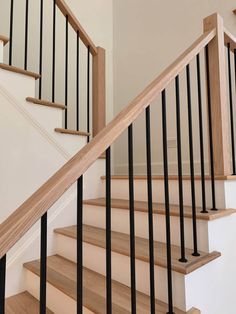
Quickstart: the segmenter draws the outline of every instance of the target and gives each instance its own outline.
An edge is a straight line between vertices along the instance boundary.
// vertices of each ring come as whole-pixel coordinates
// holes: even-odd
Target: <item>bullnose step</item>
[[[215,251],[211,253],[200,252],[200,256],[196,257],[192,256],[193,251],[189,249],[186,249],[186,257],[189,262],[183,263],[179,262],[180,254],[180,246],[171,245],[172,257],[172,270],[182,274],[186,275],[190,273],[212,261],[221,256],[220,253]],[[83,242],[105,249],[106,247],[106,231],[103,229],[91,226],[85,225],[83,227]],[[118,232],[111,231],[112,250],[113,252],[124,255],[130,257],[130,245],[129,243],[130,239],[129,235]],[[135,238],[136,250],[136,259],[149,263],[149,243],[148,239],[137,237]],[[166,268],[167,266],[166,248],[166,244],[158,241],[154,241],[154,261],[155,265]],[[55,233],[58,234],[75,239],[77,238],[76,226],[70,226],[70,227],[55,229]]]
[[[27,292],[24,292],[10,297],[6,299],[6,314],[38,314],[39,312],[39,301]],[[53,314],[53,312],[47,309],[46,313],[49,314]]]
[[[76,277],[77,269],[76,264],[58,255],[48,257],[47,262],[47,281],[57,289],[76,301]],[[99,274],[86,268],[83,268],[83,285],[84,289],[83,304],[86,308],[95,313],[102,314],[106,312],[106,278]],[[112,283],[112,301],[113,313],[120,314],[130,313],[131,304],[130,303],[130,288],[113,280]],[[138,313],[146,314],[150,314],[150,298],[143,293],[137,292],[137,309]],[[38,260],[24,264],[24,268],[38,276],[40,275],[40,261]],[[156,300],[156,314],[162,314],[167,312],[167,305],[164,303]],[[175,308],[175,314],[200,314],[199,310],[195,309],[192,309],[186,313]]]
[[[224,181],[232,181],[236,180],[236,176],[234,175],[228,175],[230,176],[222,175],[216,175],[215,178],[215,180]],[[113,180],[128,180],[129,177],[126,175],[112,175],[111,178]],[[134,180],[147,180],[147,176],[145,175],[134,175]],[[162,175],[153,175],[152,178],[152,180],[157,180],[159,181],[164,180],[164,176]],[[168,178],[171,181],[177,181],[178,179],[178,175],[169,175]],[[185,181],[189,181],[191,180],[191,176],[187,175],[183,175],[182,178]],[[194,178],[196,181],[200,181],[201,180],[201,176],[199,175],[195,175]],[[206,175],[204,179],[208,181],[212,179],[211,178],[209,175]],[[106,176],[101,176],[101,179],[104,180],[106,179]]]
[[[202,209],[203,208],[197,207],[196,212],[197,219],[210,221],[236,213],[236,209],[221,209],[217,211],[208,210],[208,213],[201,213]],[[114,208],[126,210],[129,210],[129,201],[124,199],[111,199],[111,207]],[[86,205],[105,207],[106,205],[106,198],[98,198],[96,199],[85,200],[84,203]],[[134,201],[134,207],[135,211],[147,213],[148,211],[148,203],[144,201]],[[162,204],[153,202],[153,214],[165,215],[165,204]],[[179,215],[179,205],[170,205],[170,215],[178,217]],[[184,206],[184,214],[185,218],[192,218],[192,206]]]
[[[46,106],[53,108],[55,108],[65,110],[66,108],[67,107],[62,104],[54,102],[52,102],[45,100],[35,98],[31,97],[27,97],[26,100],[28,102],[39,105]]]
[[[0,63],[0,69],[6,70],[12,72],[20,74],[38,79],[41,77],[39,74],[29,71],[13,66],[8,65],[3,63]]]
[[[55,128],[55,132],[65,134],[75,135],[84,136],[90,136],[90,133],[82,131],[77,131],[68,129],[60,128]]]

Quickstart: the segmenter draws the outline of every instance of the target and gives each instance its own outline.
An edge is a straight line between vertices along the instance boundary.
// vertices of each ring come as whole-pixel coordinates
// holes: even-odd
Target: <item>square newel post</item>
[[[93,58],[93,137],[97,135],[105,126],[106,122],[106,98],[105,75],[105,51],[102,47],[97,47],[97,53]]]
[[[209,68],[211,99],[212,125],[213,148],[214,156],[214,165],[215,175],[231,175],[231,159],[230,154],[231,150],[230,145],[230,134],[228,114],[227,93],[227,86],[226,71],[225,56],[224,33],[224,26],[222,17],[216,13],[204,19],[204,31],[208,31],[216,29],[216,37],[208,44],[209,60]]]

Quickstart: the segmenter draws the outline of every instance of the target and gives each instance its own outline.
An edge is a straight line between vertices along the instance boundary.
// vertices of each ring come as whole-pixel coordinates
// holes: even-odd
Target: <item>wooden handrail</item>
[[[203,34],[171,65],[159,76],[138,96],[124,109],[89,143],[81,150],[58,171],[11,215],[0,225],[0,257],[3,257],[9,250],[44,214],[71,186],[98,158],[127,128],[145,109],[167,86],[216,35],[216,31],[212,30]]]
[[[64,0],[56,0],[56,4],[57,6],[65,17],[68,16],[68,21],[72,27],[76,32],[79,31],[80,37],[85,46],[90,47],[90,51],[94,57],[97,53],[97,48],[96,46],[88,35],[71,10],[65,2]]]
[[[224,41],[226,46],[229,42],[230,43],[230,47],[231,51],[235,52],[234,51],[235,48],[236,50],[236,39],[234,35],[225,28],[224,29]]]

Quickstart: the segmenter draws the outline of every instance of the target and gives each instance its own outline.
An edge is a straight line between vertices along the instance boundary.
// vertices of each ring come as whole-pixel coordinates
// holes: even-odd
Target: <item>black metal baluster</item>
[[[151,155],[151,148],[150,115],[150,106],[146,108],[146,149],[147,171],[147,179],[148,201],[148,214],[149,236],[149,256],[150,278],[150,303],[151,313],[154,314],[155,312],[155,282],[154,261],[154,248],[153,221],[153,211],[152,190],[152,176]]]
[[[90,46],[88,46],[87,64],[87,132],[90,133]],[[87,142],[89,142],[90,138],[90,136],[87,137]]]
[[[234,118],[233,101],[232,84],[231,65],[231,56],[230,51],[231,53],[230,47],[230,43],[227,44],[228,58],[228,73],[229,91],[229,95],[230,113],[230,120],[231,134],[231,138],[232,156],[232,161],[233,175],[235,175],[236,173],[235,153],[235,145],[234,126]]]
[[[29,0],[26,0],[26,4],[25,19],[25,52],[24,65],[24,69],[27,70],[28,53],[28,28],[29,12]]]
[[[65,114],[65,129],[67,129],[68,125],[68,41],[69,37],[68,30],[69,22],[68,15],[66,15],[66,32],[65,49],[65,107],[66,105]]]
[[[202,97],[201,80],[200,61],[200,55],[198,54],[196,58],[197,68],[197,76],[198,96],[198,100],[199,120],[199,130],[200,150],[201,170],[201,177],[202,197],[202,209],[201,213],[209,213],[206,209],[206,198],[205,183],[205,179],[204,150],[204,145],[203,126],[202,107]]]
[[[110,149],[109,147],[106,151],[106,298],[107,304],[106,309],[107,309],[106,313],[111,314],[112,312],[112,293],[111,272],[111,162],[110,153]]]
[[[83,312],[83,176],[82,176],[78,179],[77,184],[77,314],[82,314]]]
[[[0,314],[5,314],[5,295],[6,277],[6,255],[4,255],[0,260]]]
[[[79,105],[80,87],[79,73],[80,65],[80,51],[79,47],[80,35],[78,30],[77,33],[77,65],[76,82],[76,130],[79,131]]]
[[[172,280],[172,268],[171,245],[171,233],[170,219],[169,196],[169,190],[168,167],[168,159],[167,136],[167,132],[166,109],[166,90],[162,91],[162,122],[163,144],[163,153],[164,173],[164,177],[165,199],[165,203],[166,225],[166,241],[167,263],[167,271],[168,293],[168,314],[174,314],[173,309],[173,303]]]
[[[11,0],[10,9],[10,30],[9,34],[10,32],[9,45],[9,65],[12,65],[12,55],[13,39],[13,25],[14,9],[14,0]]]
[[[211,182],[212,202],[212,209],[210,210],[217,210],[216,206],[215,187],[215,180],[214,161],[214,152],[212,128],[212,121],[211,102],[211,93],[210,80],[209,61],[209,56],[208,47],[207,45],[205,49],[206,65],[206,69],[207,89],[207,97],[208,105],[207,103],[208,109],[208,116],[209,136],[210,156],[210,168]]]
[[[56,0],[54,0],[53,5],[53,39],[52,56],[52,102],[55,102],[55,73],[56,55]]]
[[[47,213],[46,213],[42,216],[41,221],[41,241],[40,260],[40,314],[46,314],[46,291],[47,271]]]
[[[42,97],[42,75],[43,57],[43,9],[44,9],[43,5],[44,1],[42,0],[41,0],[40,9],[40,43],[39,60],[39,72],[40,76],[39,81],[39,99],[43,98]]]
[[[136,314],[136,273],[135,252],[135,223],[134,202],[134,183],[133,162],[133,128],[131,124],[128,129],[128,152],[129,174],[129,202],[130,224],[130,262],[131,284],[131,312],[132,314]]]
[[[192,214],[193,234],[193,241],[194,251],[193,255],[195,256],[199,256],[198,249],[197,230],[196,209],[195,187],[195,182],[194,161],[193,142],[192,121],[192,107],[191,90],[190,71],[190,67],[188,64],[186,68],[187,86],[187,96],[188,102],[187,100],[188,106],[188,118],[189,138],[189,145],[190,165],[191,185],[192,208]]]
[[[175,80],[176,103],[176,116],[177,138],[177,144],[178,166],[178,174],[179,196],[179,201],[180,223],[180,233],[181,253],[181,257],[179,261],[184,263],[187,262],[186,256],[185,253],[185,236],[184,215],[183,194],[183,184],[182,179],[183,181],[182,172],[182,152],[181,137],[181,133],[180,112],[180,103],[179,82],[179,76],[177,76]]]

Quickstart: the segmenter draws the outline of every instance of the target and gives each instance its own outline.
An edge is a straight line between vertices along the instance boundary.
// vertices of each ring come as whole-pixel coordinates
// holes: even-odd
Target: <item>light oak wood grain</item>
[[[35,98],[31,97],[27,97],[26,100],[26,101],[30,102],[34,104],[46,106],[53,108],[62,109],[62,110],[66,109],[66,106],[63,105],[58,103],[52,102],[45,100]]]
[[[55,128],[55,132],[65,134],[75,135],[86,136],[86,137],[90,135],[90,133],[86,132],[73,130],[61,128]]]
[[[0,225],[0,257],[3,257],[9,250],[44,214],[70,187],[102,154],[127,128],[156,98],[161,92],[185,67],[215,36],[216,32],[214,29],[202,35],[170,66],[159,76],[138,96],[127,106],[94,138],[59,170],[11,215]]]
[[[217,14],[213,14],[204,20],[204,31],[209,31],[216,28],[216,35],[212,41],[208,45],[209,56],[210,86],[210,97],[212,117],[212,133],[213,141],[214,163],[215,175],[229,175],[232,173],[231,166],[230,132],[229,125],[228,109],[227,88],[225,56],[224,33],[224,26],[222,17]]]
[[[6,314],[38,314],[39,312],[39,301],[27,292],[24,292],[17,295],[12,296],[6,299]],[[53,312],[47,309],[46,313],[49,314],[53,314]]]
[[[90,51],[94,57],[97,53],[97,49],[95,45],[82,26],[74,14],[64,0],[56,0],[56,4],[65,17],[68,16],[68,21],[69,23],[76,32],[79,31],[80,37],[85,46],[90,47]]]
[[[0,63],[0,69],[1,69],[13,72],[20,74],[21,74],[32,77],[36,79],[39,79],[40,77],[40,75],[36,73],[29,71],[27,71],[17,67],[8,65],[3,63]]]
[[[93,59],[93,136],[95,136],[105,127],[106,121],[106,90],[105,83],[106,85],[105,78],[105,51],[103,48],[99,47],[97,49],[97,54]]]
[[[48,258],[47,273],[47,278],[48,282],[71,298],[76,300],[76,264],[57,255]],[[86,308],[98,314],[104,314],[106,311],[106,281],[105,277],[97,273],[86,268],[83,268],[83,278],[84,298],[83,303]],[[113,313],[118,314],[125,314],[131,313],[130,294],[130,288],[113,280],[112,283],[112,303]],[[137,291],[137,314],[150,314],[150,299],[148,296]],[[39,261],[35,261],[24,264],[24,267],[39,276],[40,272],[40,265]],[[156,314],[166,314],[167,309],[167,305],[160,301],[156,300]],[[197,309],[192,309],[186,313],[189,314],[201,314]],[[175,314],[186,314],[185,312],[175,309]]]
[[[180,247],[173,245],[171,246],[172,256],[172,270],[186,275],[203,266],[222,255],[218,252],[207,253],[201,252],[201,257],[196,257],[192,256],[192,250],[186,248],[186,257],[189,261],[186,263],[182,263],[178,261],[180,257]],[[105,229],[98,228],[93,226],[83,225],[83,241],[89,244],[91,244],[102,248],[106,248],[106,233]],[[112,247],[112,251],[126,256],[130,256],[130,235],[112,231],[111,233]],[[148,239],[137,237],[135,238],[136,250],[136,259],[149,263],[149,243]],[[166,246],[167,244],[155,241],[154,244],[154,261],[155,265],[166,268],[167,267]],[[55,232],[72,238],[76,239],[76,226],[72,226],[64,228],[56,229]]]
[[[216,175],[215,178],[215,180],[224,181],[232,181],[236,180],[236,176],[234,175],[224,176],[226,175]],[[125,175],[112,175],[111,178],[113,180],[127,180],[129,176]],[[134,180],[147,180],[147,176],[145,175],[135,175],[134,178]],[[152,175],[152,180],[164,180],[164,176],[162,175]],[[168,176],[169,180],[178,180],[178,175],[170,175]],[[187,175],[185,175],[181,178],[185,181],[191,180],[191,176]],[[194,179],[197,181],[201,180],[201,176],[195,174]],[[208,181],[212,179],[211,178],[209,175],[206,175],[204,179]],[[105,176],[101,176],[101,180],[105,180],[106,177]]]
[[[208,213],[201,213],[202,208],[196,207],[196,216],[198,220],[202,220],[211,221],[219,218],[228,216],[236,213],[236,209],[224,209],[216,211],[208,210]],[[122,209],[129,210],[129,201],[124,199],[112,199],[111,204],[112,208]],[[96,198],[98,199],[85,200],[84,203],[85,205],[100,206],[106,206],[106,198]],[[134,204],[135,211],[143,212],[148,213],[148,203],[144,201],[135,201]],[[153,214],[165,215],[166,211],[165,210],[165,204],[160,204],[153,202]],[[175,217],[179,217],[179,205],[170,205],[170,215]],[[192,218],[192,206],[184,206],[184,218]]]

